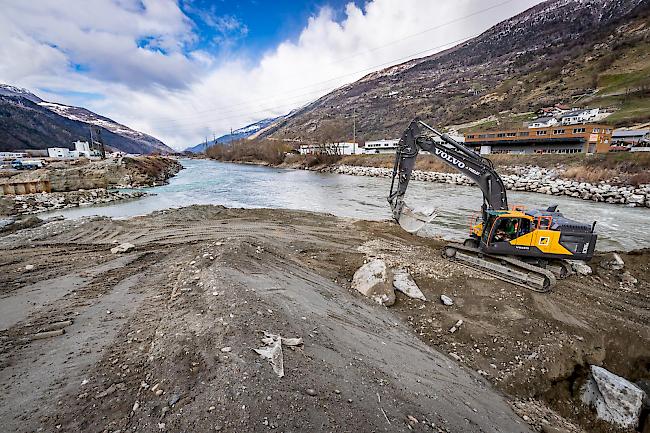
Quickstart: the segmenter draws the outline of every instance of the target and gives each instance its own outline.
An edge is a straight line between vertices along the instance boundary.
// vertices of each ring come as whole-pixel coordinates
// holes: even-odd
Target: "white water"
[[[362,219],[378,220],[391,219],[390,209],[386,199],[390,184],[390,179],[322,173],[299,170],[289,170],[218,162],[206,160],[187,160],[181,161],[185,168],[166,185],[144,190],[157,195],[109,205],[75,208],[52,212],[45,216],[60,215],[70,218],[94,215],[125,217],[146,214],[156,210],[199,204],[217,204],[229,207],[256,208],[264,207],[306,210]],[[589,223],[597,221],[596,230],[599,235],[598,250],[622,249],[626,250],[650,247],[650,232],[647,225],[650,220],[650,209],[598,203],[566,197],[557,197],[533,193],[509,192],[510,204],[524,204],[529,208],[545,208],[555,203],[567,217]],[[481,191],[475,187],[412,181],[409,185],[407,201],[412,208],[438,209],[439,216],[423,231],[425,235],[438,235],[450,239],[462,239],[467,235],[469,217],[481,207]]]

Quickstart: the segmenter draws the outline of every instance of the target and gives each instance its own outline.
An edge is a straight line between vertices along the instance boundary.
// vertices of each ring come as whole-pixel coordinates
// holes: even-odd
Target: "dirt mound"
[[[551,294],[538,294],[480,275],[441,258],[439,241],[411,236],[392,223],[359,221],[306,212],[259,209],[245,210],[211,206],[195,206],[124,220],[98,218],[79,221],[56,221],[0,237],[1,294],[0,313],[0,414],[7,430],[114,431],[353,431],[539,431],[545,426],[574,431],[614,431],[575,399],[588,364],[597,364],[633,381],[649,377],[650,305],[648,250],[621,255],[636,283],[598,265],[601,256],[593,260],[593,275],[562,280]],[[400,293],[390,310],[376,304],[349,288],[353,273],[370,257],[382,258],[391,266],[407,269],[430,301],[411,300]],[[283,348],[285,377],[278,378],[268,362],[252,350],[263,346],[264,331],[305,340],[303,348]],[[32,341],[28,338],[53,321],[74,320],[62,336]],[[129,241],[137,247],[126,254],[110,254],[110,247]],[[442,293],[454,299],[451,307],[437,301]],[[455,333],[448,330],[462,318],[463,322]]]

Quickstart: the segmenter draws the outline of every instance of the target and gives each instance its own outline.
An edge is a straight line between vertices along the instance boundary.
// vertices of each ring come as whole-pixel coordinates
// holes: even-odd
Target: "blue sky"
[[[224,48],[213,41],[224,36],[222,32],[205,16],[227,18],[227,22],[232,23],[234,19],[240,26],[231,30],[227,36],[231,37],[232,44],[228,49],[243,52],[254,58],[267,50],[273,49],[277,44],[285,40],[293,40],[299,36],[310,16],[315,16],[324,7],[330,7],[335,13],[335,17],[338,21],[344,18],[345,6],[352,1],[340,0],[307,1],[295,0],[244,0],[240,1],[210,0],[187,0],[180,3],[181,8],[194,22],[201,37],[199,44],[201,48],[209,50],[219,50]],[[352,2],[362,7],[364,2],[359,0]]]
[[[285,114],[373,71],[436,52],[479,34],[495,24],[537,4],[542,0],[324,0],[317,1],[263,0],[228,1],[224,0],[0,0],[3,6],[0,15],[0,82],[28,88],[46,100],[84,107],[138,130],[156,136],[178,150],[197,143],[207,136],[218,135],[262,119]]]

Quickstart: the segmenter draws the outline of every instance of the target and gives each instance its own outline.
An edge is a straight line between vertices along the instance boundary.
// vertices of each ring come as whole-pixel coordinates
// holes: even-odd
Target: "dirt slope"
[[[479,375],[458,368],[455,363],[423,343],[390,312],[348,292],[304,260],[309,249],[325,249],[360,261],[356,248],[366,236],[356,232],[351,221],[315,214],[275,211],[241,211],[210,207],[196,207],[127,221],[96,220],[83,223],[58,222],[3,238],[0,259],[4,268],[2,302],[1,396],[0,414],[6,431],[31,431],[40,428],[62,431],[264,431],[277,428],[281,431],[406,431],[412,428],[429,432],[433,423],[439,431],[525,432],[527,427]],[[285,351],[285,378],[276,377],[269,364],[251,350],[261,346],[261,330],[305,339],[304,349]],[[22,338],[42,325],[65,317],[76,320],[61,337],[24,343]],[[135,242],[136,250],[118,258],[108,251],[114,240]],[[37,268],[26,273],[25,264],[34,264]],[[409,428],[409,415],[419,421]],[[161,394],[150,391],[157,383]]]
[[[551,426],[573,431],[615,431],[575,401],[587,364],[595,363],[632,380],[650,378],[650,296],[648,251],[623,256],[628,271],[639,280],[636,284],[621,283],[621,274],[594,266],[594,275],[563,280],[552,294],[536,294],[472,272],[440,258],[440,242],[408,235],[391,223],[357,221],[313,213],[275,210],[240,210],[209,206],[197,206],[121,221],[105,219],[53,222],[0,238],[0,387],[0,416],[6,431],[143,431],[377,431],[520,432]],[[369,257],[382,257],[391,265],[407,267],[429,300],[425,303],[400,296],[390,310],[372,303],[348,288],[353,273]],[[285,378],[277,378],[268,363],[251,350],[261,346],[262,330],[306,340],[303,349],[284,348]],[[23,339],[47,323],[74,318],[65,335],[26,343]],[[120,256],[109,253],[115,241],[135,243],[134,250]],[[443,293],[454,298],[454,306],[444,307],[437,299]],[[459,318],[465,322],[456,333],[448,330]]]

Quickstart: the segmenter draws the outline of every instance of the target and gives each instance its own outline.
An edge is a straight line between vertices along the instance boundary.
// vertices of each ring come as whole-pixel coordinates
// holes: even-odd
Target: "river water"
[[[67,218],[97,215],[121,218],[145,214],[158,210],[198,204],[217,204],[229,207],[256,208],[280,208],[306,210],[362,219],[376,220],[391,219],[390,209],[386,199],[391,179],[321,173],[301,170],[280,169],[200,160],[183,159],[182,163],[185,168],[166,185],[144,190],[157,195],[115,204],[69,209],[52,212],[45,216],[62,215]],[[596,231],[599,235],[597,250],[628,250],[650,246],[650,232],[647,225],[650,220],[650,208],[631,208],[576,199],[521,192],[509,192],[509,204],[524,204],[529,208],[544,208],[556,203],[565,216],[587,223],[597,220]],[[409,185],[407,201],[412,208],[438,210],[438,217],[420,233],[458,240],[467,236],[469,217],[479,210],[481,203],[481,191],[475,187],[413,181]]]

